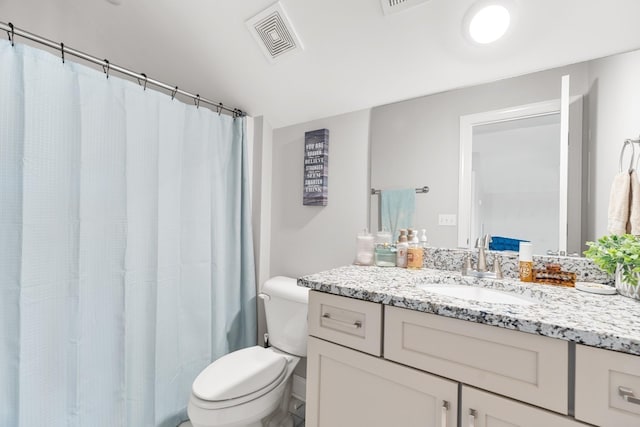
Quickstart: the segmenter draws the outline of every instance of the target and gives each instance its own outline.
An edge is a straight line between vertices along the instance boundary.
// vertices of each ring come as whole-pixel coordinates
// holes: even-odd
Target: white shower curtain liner
[[[256,330],[254,266],[251,236],[244,119],[219,115],[207,109],[181,103],[171,97],[69,61],[63,64],[60,58],[43,51],[2,40],[0,44],[0,427],[110,427],[175,426],[184,418],[192,381],[208,363],[231,350],[255,344]]]

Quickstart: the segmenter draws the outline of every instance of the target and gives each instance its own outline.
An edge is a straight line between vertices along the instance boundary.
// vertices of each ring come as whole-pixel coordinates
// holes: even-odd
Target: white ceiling
[[[0,20],[110,61],[203,96],[242,109],[255,116],[263,115],[275,128],[447,90],[640,48],[640,0],[506,0],[514,6],[517,14],[508,36],[491,46],[474,46],[462,35],[462,19],[475,0],[433,0],[399,13],[385,16],[379,0],[280,0],[306,48],[303,52],[272,64],[264,57],[244,22],[276,1],[272,0],[120,0],[120,6],[104,0],[0,0]]]

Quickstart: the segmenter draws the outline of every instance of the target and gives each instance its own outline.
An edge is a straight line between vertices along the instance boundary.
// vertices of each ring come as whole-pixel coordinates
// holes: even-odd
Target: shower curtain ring
[[[218,115],[220,115],[223,107],[223,103],[221,101],[218,105],[217,109]]]
[[[195,100],[194,98],[194,102],[195,104],[197,109],[199,109],[200,100],[200,96],[201,95],[197,94]]]
[[[7,31],[7,33],[10,43],[11,41],[11,46],[14,46],[14,41],[15,35],[14,30],[14,26],[11,22],[7,24],[9,25],[11,32]]]
[[[173,100],[178,91],[178,86],[175,86],[175,89],[172,91],[171,98]]]
[[[65,63],[64,50],[64,43],[61,42],[60,45],[61,55],[63,65]]]
[[[103,71],[106,75],[107,80],[109,78],[110,64],[108,60],[106,59],[104,59],[105,66],[104,64],[103,67]]]
[[[144,73],[140,73],[140,75],[144,77],[145,80],[144,81],[143,90],[146,91],[146,90],[148,79],[147,75]],[[138,84],[142,86],[142,85],[139,78],[138,79]]]

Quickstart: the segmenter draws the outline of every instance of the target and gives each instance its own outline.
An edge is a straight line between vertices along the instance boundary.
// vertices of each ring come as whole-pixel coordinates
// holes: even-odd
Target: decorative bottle
[[[533,277],[532,244],[529,242],[519,242],[519,273],[520,281],[525,282],[533,282]]]
[[[407,252],[407,268],[412,269],[421,269],[423,265],[423,249],[418,242],[412,241],[409,245]]]
[[[369,234],[366,229],[362,233],[358,234],[356,240],[357,246],[355,264],[360,265],[368,266],[373,265],[374,261],[374,250],[375,248],[373,235]]]
[[[396,245],[396,266],[398,267],[407,268],[407,257],[408,249],[409,245],[407,241],[407,236],[402,232],[406,230],[401,230],[401,233],[399,237],[399,241]]]

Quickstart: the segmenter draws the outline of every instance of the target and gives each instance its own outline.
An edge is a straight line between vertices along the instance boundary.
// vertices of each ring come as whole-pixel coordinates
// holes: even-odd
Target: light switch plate
[[[456,214],[439,214],[439,218],[438,224],[441,226],[456,226],[457,222],[457,218]]]

